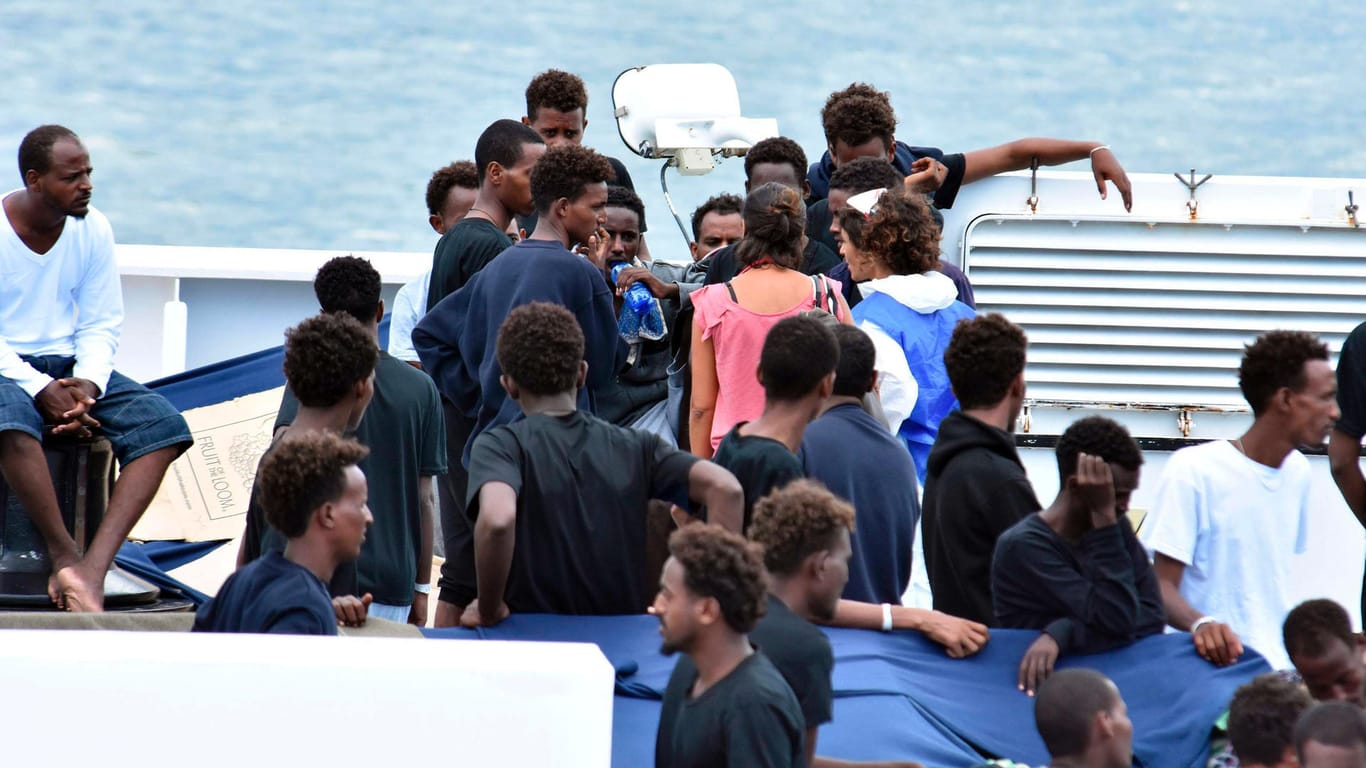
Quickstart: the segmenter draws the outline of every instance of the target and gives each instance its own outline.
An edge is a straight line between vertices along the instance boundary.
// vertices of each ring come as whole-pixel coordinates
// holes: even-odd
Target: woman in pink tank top
[[[764,393],[756,374],[765,335],[781,320],[818,307],[834,314],[842,322],[851,323],[849,310],[841,294],[839,283],[824,276],[809,277],[801,272],[806,224],[805,206],[798,191],[773,182],[749,192],[744,207],[745,237],[734,248],[743,271],[730,281],[701,288],[690,296],[695,309],[691,351],[692,386],[689,417],[690,449],[695,454],[709,459],[724,435],[738,423],[756,419],[763,411]]]

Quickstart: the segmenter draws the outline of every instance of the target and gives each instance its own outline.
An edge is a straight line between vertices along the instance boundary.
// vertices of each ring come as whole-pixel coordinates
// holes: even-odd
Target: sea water
[[[962,152],[1036,134],[1110,143],[1128,171],[1366,177],[1366,103],[1361,86],[1366,5],[1360,3],[1162,0],[1019,2],[607,2],[374,2],[370,0],[288,3],[245,0],[215,5],[132,1],[6,0],[0,4],[0,149],[9,158],[26,130],[45,122],[64,123],[84,137],[95,165],[95,204],[109,216],[122,243],[428,251],[435,241],[424,205],[425,184],[436,167],[471,156],[477,135],[493,119],[524,115],[524,86],[536,73],[555,66],[583,75],[591,97],[586,143],[624,160],[646,202],[652,251],[666,257],[682,256],[683,242],[666,211],[657,179],[659,163],[634,157],[619,140],[612,117],[610,87],[617,73],[636,65],[672,62],[719,62],[735,75],[746,116],[772,117],[816,159],[824,144],[818,113],[828,93],[858,79],[892,92],[900,139]],[[716,191],[742,191],[743,164],[733,159],[707,177],[671,180],[674,199],[685,214]],[[15,168],[8,188],[21,185]]]

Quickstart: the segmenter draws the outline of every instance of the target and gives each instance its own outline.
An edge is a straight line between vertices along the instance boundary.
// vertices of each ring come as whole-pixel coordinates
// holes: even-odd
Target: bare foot
[[[62,597],[62,586],[57,574],[62,571],[76,565],[80,562],[80,558],[74,551],[63,554],[54,554],[50,555],[52,565],[48,585],[48,594],[53,603],[60,608],[64,608],[64,603]]]
[[[81,564],[64,567],[55,572],[51,580],[57,583],[59,599],[54,601],[59,607],[71,612],[103,612],[103,578],[104,574],[100,573],[97,578],[92,578],[82,570]]]

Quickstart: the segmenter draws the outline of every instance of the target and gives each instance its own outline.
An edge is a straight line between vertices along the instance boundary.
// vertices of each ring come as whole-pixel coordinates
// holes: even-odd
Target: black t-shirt
[[[1337,398],[1341,413],[1336,428],[1350,437],[1360,440],[1366,433],[1366,322],[1362,322],[1352,331],[1343,343],[1336,373],[1338,388]],[[1361,606],[1366,616],[1366,575],[1364,575]]]
[[[295,634],[312,635],[337,635],[336,619],[326,587],[312,572],[274,552],[270,552],[229,576],[213,600],[198,610],[193,627],[194,632]]]
[[[809,275],[828,274],[841,260],[837,253],[814,238],[810,238],[805,249],[801,272]],[[711,255],[704,281],[706,285],[723,283],[735,277],[741,270],[733,245],[718,249]]]
[[[486,219],[467,217],[454,224],[440,239],[435,248],[427,297],[427,312],[446,296],[464,286],[472,276],[493,260],[499,254],[513,244],[509,236]]]
[[[750,634],[751,643],[762,651],[780,672],[797,699],[807,731],[833,720],[832,674],[834,665],[833,652],[829,640],[819,628],[794,613],[778,597],[769,594],[767,604],[767,611]]]
[[[642,613],[651,600],[645,589],[646,506],[650,499],[662,499],[687,507],[688,475],[697,458],[670,446],[652,434],[621,428],[578,411],[565,416],[531,415],[520,421],[487,431],[475,441],[469,464],[468,517],[477,520],[479,490],[489,482],[507,483],[518,495],[514,554],[504,599],[511,611],[587,615]]]
[[[376,369],[373,396],[353,436],[371,452],[359,465],[368,480],[368,504],[374,517],[356,566],[358,584],[356,594],[371,593],[375,601],[387,605],[411,605],[421,530],[420,478],[444,474],[447,469],[446,431],[440,399],[430,377],[381,350]],[[292,423],[298,412],[298,401],[287,386],[276,422],[276,428]]]
[[[744,492],[744,528],[748,530],[754,504],[775,489],[804,476],[800,460],[781,442],[765,437],[740,435],[740,429],[746,422],[740,422],[726,435],[718,446],[712,461],[731,472],[741,484]]]
[[[1158,584],[1145,550],[1138,541],[1126,516],[1120,516],[1116,525],[1087,532],[1075,543],[1063,539],[1036,513],[1009,528],[998,540],[992,565],[992,597],[997,627],[1042,630],[1055,639],[1062,653],[1094,653],[1127,645],[1141,638],[1162,632],[1166,622]]]
[[[670,678],[663,698],[656,742],[655,768],[767,768],[796,767],[805,765],[804,729],[802,714],[794,695],[780,673],[762,652],[756,651],[727,675],[697,697],[691,697],[690,692],[697,678],[697,670],[688,656],[681,656]]]

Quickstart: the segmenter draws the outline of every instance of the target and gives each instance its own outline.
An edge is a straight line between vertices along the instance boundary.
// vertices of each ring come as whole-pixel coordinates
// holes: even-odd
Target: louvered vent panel
[[[1335,358],[1347,333],[1366,317],[1366,231],[1291,225],[1148,224],[1113,220],[1081,221],[984,216],[967,229],[963,263],[974,287],[979,312],[1000,312],[1025,328],[1030,338],[1027,378],[1030,399],[1037,402],[1094,402],[1145,407],[1246,408],[1235,379],[1243,345],[1264,331],[1281,328],[1315,332],[1328,343]]]

